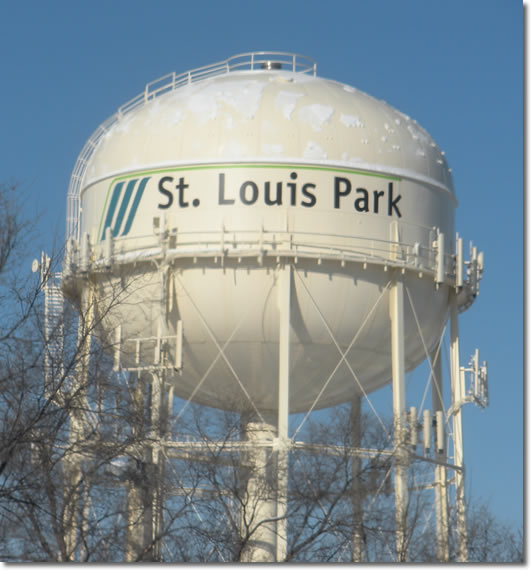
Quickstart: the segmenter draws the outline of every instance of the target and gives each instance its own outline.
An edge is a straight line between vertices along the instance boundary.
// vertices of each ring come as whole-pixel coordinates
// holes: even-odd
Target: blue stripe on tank
[[[117,205],[124,182],[119,182],[114,188],[109,207],[107,213],[102,233],[101,240],[104,240],[107,227],[111,226],[114,215],[115,210]]]
[[[132,224],[139,204],[143,194],[146,185],[150,177],[144,177],[141,181],[130,210],[126,224],[122,233],[121,236],[127,235],[130,230]]]
[[[119,234],[124,216],[130,201],[131,195],[134,188],[138,180],[139,179],[133,179],[128,182],[124,196],[119,210],[115,225],[114,225],[112,233],[113,237],[115,237]]]

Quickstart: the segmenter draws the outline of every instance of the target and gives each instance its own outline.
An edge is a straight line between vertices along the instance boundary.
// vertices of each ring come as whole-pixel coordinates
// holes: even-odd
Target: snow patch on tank
[[[346,151],[342,153],[341,160],[346,163],[350,164],[354,164],[358,165],[365,162],[363,158],[359,156],[349,156],[348,151],[347,153]]]
[[[216,118],[218,113],[218,105],[216,100],[215,93],[204,91],[196,94],[187,100],[187,109],[198,117],[199,124],[203,124]]]
[[[169,122],[172,124],[179,124],[184,118],[184,112],[180,109],[175,109],[175,110],[169,118]]]
[[[130,133],[131,127],[135,121],[135,116],[126,116],[118,120],[105,134],[103,138],[105,140],[109,140],[115,134],[123,135]]]
[[[344,114],[342,113],[340,117],[341,122],[347,127],[364,127],[364,123],[360,120],[359,116],[350,115]]]
[[[432,142],[430,135],[421,127],[415,122],[410,122],[407,127],[407,129],[411,135],[414,140],[418,140],[421,144],[428,145]]]
[[[158,119],[158,124],[162,120],[165,125],[176,125],[182,122],[185,118],[185,111],[180,107],[166,109],[163,115],[160,114],[157,109],[150,110],[148,116],[144,122],[144,126],[149,128],[153,125],[154,119]]]
[[[210,81],[199,84],[191,93],[189,89],[176,93],[175,99],[181,99],[185,104],[187,110],[196,115],[199,125],[217,119],[221,104],[237,110],[246,119],[252,119],[258,110],[260,105],[264,88],[266,83],[262,81],[252,80],[226,81]]]
[[[285,119],[290,119],[293,111],[297,103],[298,98],[303,96],[303,93],[299,93],[290,91],[280,91],[277,95],[275,99],[275,107],[281,111]]]
[[[310,140],[308,141],[303,153],[303,157],[306,159],[315,160],[323,160],[327,159],[327,154],[323,148],[315,142]]]
[[[304,122],[309,123],[315,131],[321,131],[324,124],[329,121],[334,111],[334,108],[330,106],[318,104],[312,104],[301,108],[298,114],[301,121]]]
[[[284,155],[284,147],[282,144],[278,144],[262,143],[261,147],[261,151],[263,155],[270,156],[274,156],[278,157]]]
[[[357,93],[358,91],[357,89],[351,86],[347,85],[343,85],[343,90],[349,93]]]
[[[146,125],[148,125],[150,120],[160,117],[161,111],[161,103],[159,99],[154,100],[149,102],[145,107],[146,120],[145,121]],[[167,112],[166,110],[165,108],[165,112]]]
[[[302,73],[294,72],[296,73],[290,72],[289,72],[291,77],[293,78],[293,82],[299,84],[309,83],[317,81],[319,81],[319,78],[310,74]]]
[[[220,86],[221,90],[216,89],[216,93],[218,100],[236,109],[247,119],[253,118],[258,110],[262,98],[262,94],[266,83],[262,81],[246,80],[248,81],[230,82]]]
[[[221,156],[225,158],[242,158],[247,156],[248,152],[247,147],[237,140],[228,140],[223,143],[220,147],[219,151]]]

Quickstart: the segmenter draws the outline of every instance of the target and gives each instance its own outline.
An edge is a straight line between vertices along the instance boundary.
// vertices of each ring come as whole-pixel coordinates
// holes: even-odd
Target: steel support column
[[[132,476],[129,479],[127,487],[127,537],[125,557],[126,562],[143,561],[146,541],[145,533],[146,527],[146,496],[147,492],[146,485],[147,481],[146,464],[144,456],[129,459]],[[138,372],[136,379],[136,385],[131,394],[132,398],[132,412],[136,418],[144,418],[145,394],[145,384]],[[132,435],[136,443],[140,443],[145,437],[145,426],[135,421],[132,427]]]
[[[276,482],[276,466],[272,456],[274,440],[276,433],[276,418],[272,414],[263,416],[264,422],[253,416],[249,417],[242,416],[242,437],[250,443],[249,450],[246,454],[245,469],[247,476],[246,496],[248,501],[242,505],[241,518],[241,526],[242,538],[245,542],[241,555],[241,562],[275,562],[277,529],[275,521],[277,509]]]
[[[363,487],[361,478],[362,466],[362,457],[357,454],[352,456],[352,505],[353,527],[353,547],[352,562],[363,562],[364,547],[363,514]],[[361,448],[361,397],[357,394],[351,401],[352,446],[357,449]]]
[[[408,451],[406,445],[407,430],[406,425],[405,373],[404,336],[404,285],[400,276],[396,274],[390,290],[390,307],[392,362],[393,414],[394,432],[395,464],[394,484],[395,498],[396,542],[397,560],[404,562],[408,560],[407,546],[408,542],[407,508],[408,504]]]
[[[449,559],[449,537],[448,514],[447,477],[447,469],[445,465],[441,464],[434,465],[434,485],[436,514],[437,558],[439,562],[447,562]],[[432,405],[434,417],[442,418],[444,423],[445,416],[443,396],[443,387],[440,345],[430,354],[432,370]],[[437,437],[435,437],[435,446],[437,459],[445,463],[447,462],[446,437],[445,425],[438,427],[438,432],[443,434],[443,447],[440,448],[437,441]]]
[[[462,469],[455,470],[455,476],[457,523],[457,555],[459,561],[466,562],[468,558],[467,539],[464,469],[461,406],[464,399],[464,387],[461,380],[459,353],[459,337],[457,307],[457,293],[452,292],[450,300],[450,329],[451,339],[450,353],[451,359],[451,380],[452,396],[453,424],[454,464]]]
[[[162,526],[163,483],[164,465],[160,442],[163,435],[161,429],[161,408],[163,404],[163,378],[154,373],[148,382],[139,377],[137,381],[137,386],[133,394],[133,402],[139,417],[143,417],[147,408],[149,420],[149,428],[146,434],[146,425],[135,429],[133,436],[142,450],[142,455],[131,462],[131,469],[134,474],[128,485],[128,534],[125,558],[127,562],[153,560],[160,560],[161,552],[160,534]]]
[[[278,266],[277,274],[277,283],[279,327],[278,411],[276,417],[261,411],[264,421],[259,421],[257,417],[242,418],[243,435],[246,440],[254,443],[247,457],[248,478],[247,487],[249,502],[242,513],[243,534],[251,532],[241,557],[243,562],[275,562],[285,561],[287,554],[287,503],[288,499],[289,413],[290,314],[291,298],[292,269],[290,263]]]
[[[279,367],[278,390],[277,469],[277,526],[276,561],[281,562],[286,559],[287,551],[287,513],[288,491],[289,425],[289,377],[290,355],[290,320],[291,298],[292,269],[290,264],[286,264],[279,269],[278,295],[279,317]]]
[[[83,492],[82,479],[82,472],[83,456],[79,449],[80,444],[84,441],[86,429],[86,419],[84,410],[88,409],[86,402],[86,393],[90,355],[92,332],[94,320],[94,300],[92,287],[90,283],[83,288],[81,300],[81,314],[79,318],[77,336],[77,349],[79,357],[74,376],[72,380],[71,392],[78,400],[70,410],[69,447],[64,460],[64,510],[63,514],[64,526],[64,548],[63,561],[72,561],[76,559],[77,536],[79,530],[83,531],[86,522],[83,518],[83,507],[80,508],[80,498]]]
[[[153,373],[151,379],[150,388],[151,392],[149,401],[151,426],[145,453],[148,470],[152,475],[150,487],[148,511],[145,520],[146,527],[144,533],[146,545],[151,553],[149,558],[156,561],[161,559],[161,548],[160,535],[162,527],[163,481],[163,457],[161,453],[161,440],[163,436],[161,429],[161,413],[163,393],[163,376]]]

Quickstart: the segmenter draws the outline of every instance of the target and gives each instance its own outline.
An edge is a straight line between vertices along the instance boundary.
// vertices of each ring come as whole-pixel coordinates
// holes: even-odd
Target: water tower
[[[406,411],[405,373],[431,357],[434,394],[443,392],[439,345],[448,320],[451,326],[452,417],[456,442],[451,466],[442,445],[433,461],[440,467],[438,492],[440,559],[445,559],[446,469],[453,469],[463,529],[464,509],[460,406],[467,398],[459,358],[457,313],[470,305],[477,294],[483,259],[474,248],[465,263],[462,240],[454,232],[454,213],[457,203],[446,157],[427,132],[405,114],[353,87],[317,76],[314,60],[295,54],[257,51],[178,75],[173,73],[147,85],[140,95],[124,105],[91,135],[76,164],[68,194],[67,244],[62,277],[62,291],[98,324],[97,335],[113,340],[115,369],[148,377],[149,414],[154,419],[174,396],[200,404],[242,413],[242,446],[253,446],[256,465],[270,461],[272,449],[278,465],[285,465],[295,441],[288,433],[289,415],[350,402],[358,411],[361,398],[391,382],[393,388],[396,540],[399,545],[406,535],[407,465],[411,450],[410,431],[418,431],[415,410]],[[280,468],[277,497],[262,502],[263,516],[277,521],[264,527],[246,556],[251,561],[282,561],[286,546],[287,474]],[[434,396],[426,433],[430,433],[432,418],[444,440],[443,399]],[[158,524],[155,507],[141,532],[150,536]],[[477,363],[472,372],[481,392],[485,374]],[[154,443],[148,450],[153,465],[162,460]]]

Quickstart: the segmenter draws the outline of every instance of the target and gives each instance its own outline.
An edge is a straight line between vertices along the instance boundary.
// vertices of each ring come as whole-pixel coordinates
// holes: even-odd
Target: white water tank
[[[333,405],[351,399],[354,393],[373,391],[391,380],[391,350],[388,291],[394,272],[399,271],[406,286],[405,327],[406,369],[417,366],[440,337],[447,318],[449,285],[454,278],[452,260],[456,200],[445,155],[422,127],[396,109],[348,85],[317,76],[314,62],[294,54],[252,53],[183,74],[171,74],[153,84],[104,123],[89,140],[76,165],[69,194],[69,232],[72,243],[65,263],[66,293],[75,298],[85,287],[93,287],[103,331],[126,347],[127,340],[173,338],[182,329],[182,370],[165,376],[174,383],[175,394],[200,403],[232,409],[251,404],[262,411],[277,409],[279,314],[277,298],[278,267],[292,263],[290,412]],[[132,367],[139,354],[123,349],[122,364]],[[175,361],[177,348],[168,339],[165,358]],[[151,352],[141,350],[140,359],[145,367],[154,363]]]

